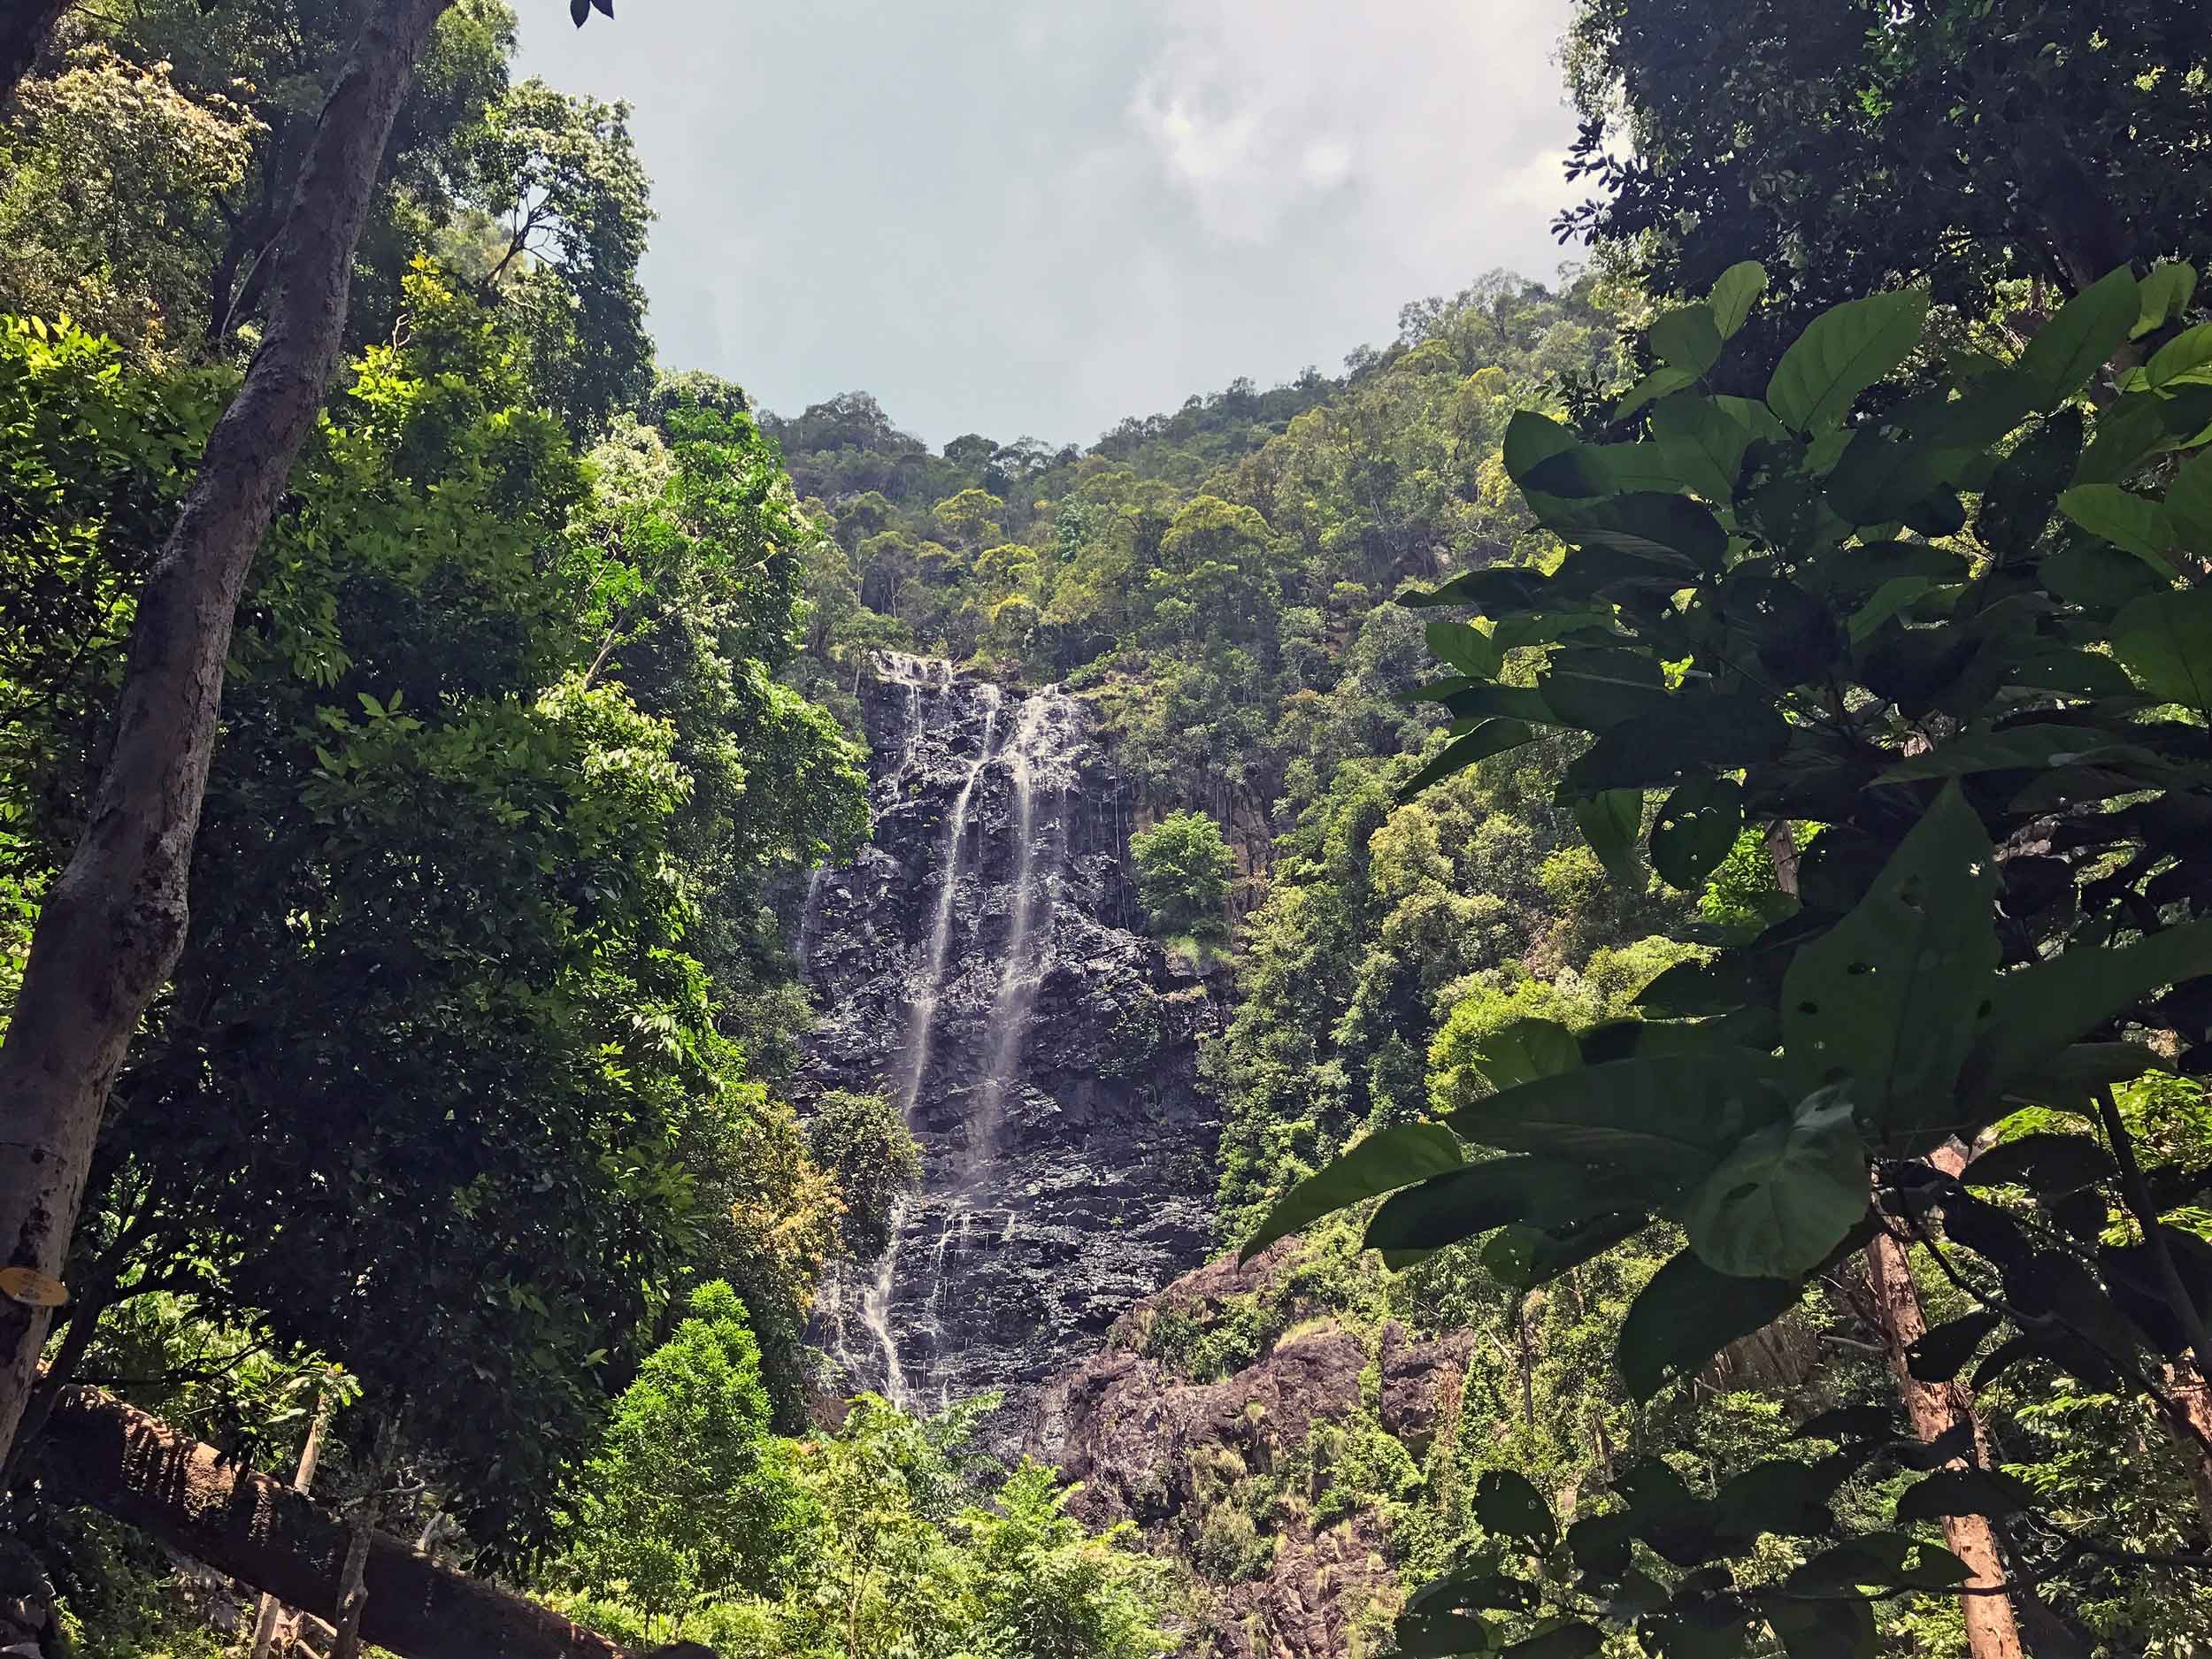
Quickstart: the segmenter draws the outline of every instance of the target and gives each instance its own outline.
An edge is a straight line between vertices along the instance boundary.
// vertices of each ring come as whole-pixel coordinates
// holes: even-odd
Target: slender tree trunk
[[[389,0],[367,8],[361,34],[326,104],[279,250],[278,297],[244,383],[211,435],[199,473],[142,590],[107,759],[78,846],[42,908],[0,1060],[0,1096],[9,1114],[0,1148],[0,1256],[53,1279],[62,1273],[108,1091],[140,1018],[173,966],[186,936],[188,868],[213,745],[236,603],[288,473],[319,409],[342,344],[352,259],[384,150],[419,50],[449,0]],[[45,1308],[0,1301],[0,1458],[12,1447],[31,1390],[50,1317]]]
[[[1928,1328],[1904,1248],[1885,1233],[1866,1246],[1865,1259],[1890,1363],[1914,1432],[1925,1443],[1963,1425],[1978,1448],[1983,1435],[1964,1389],[1957,1384],[1926,1384],[1911,1377],[1906,1361],[1906,1351]],[[2022,1659],[2024,1651],[2011,1606],[2005,1594],[1962,1594],[1961,1599],[1970,1659]],[[1947,1547],[1970,1569],[1968,1589],[2001,1585],[2006,1576],[1999,1540],[1990,1521],[1985,1516],[1947,1517],[1942,1525]]]
[[[66,1390],[35,1453],[42,1473],[63,1497],[89,1505],[188,1556],[323,1619],[334,1618],[349,1529],[343,1517],[150,1417],[93,1389]],[[365,1578],[368,1595],[362,1622],[363,1640],[408,1659],[625,1659],[618,1645],[519,1595],[453,1571],[419,1555],[400,1540],[379,1533],[372,1536]]]
[[[333,1396],[326,1391],[319,1397],[292,1484],[292,1490],[303,1495],[309,1494],[318,1465],[322,1442],[334,1406]],[[277,1597],[265,1592],[260,1597],[249,1659],[267,1659],[283,1606]]]
[[[334,1640],[329,1659],[360,1659],[363,1619],[368,1602],[366,1575],[371,1548],[377,1532],[382,1493],[396,1445],[399,1410],[396,1405],[386,1412],[377,1430],[365,1488],[357,1497],[350,1510],[347,1548],[338,1583],[339,1596]]]
[[[11,100],[17,86],[31,69],[61,14],[69,8],[73,0],[6,0],[0,7],[0,105]]]

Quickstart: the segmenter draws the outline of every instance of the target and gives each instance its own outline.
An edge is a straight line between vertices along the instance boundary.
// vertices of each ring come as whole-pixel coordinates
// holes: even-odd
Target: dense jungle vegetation
[[[1124,1659],[1198,1650],[1217,1589],[1257,1573],[1285,1506],[1386,1518],[1391,1583],[1346,1638],[1358,1655],[2192,1655],[2212,1642],[2212,323],[2197,294],[2212,142],[2212,18],[2169,0],[1778,7],[1765,0],[1578,0],[1563,55],[1591,201],[1561,222],[1580,263],[1407,304],[1386,343],[1267,391],[1243,380],[1075,446],[972,433],[932,450],[863,391],[779,417],[729,381],[657,361],[637,273],[652,215],[626,110],[513,76],[515,18],[499,0],[142,0],[15,8],[0,35],[0,746],[1,1110],[0,1617],[21,1608],[31,1652],[142,1659],[268,1648],[281,1611],[70,1483],[119,1409],[332,1505],[341,1615],[311,1651],[358,1653],[373,1531],[488,1584],[515,1631],[549,1609],[621,1644],[856,1659]],[[1291,1237],[1263,1290],[1133,1339],[1193,1382],[1232,1378],[1306,1321],[1474,1334],[1448,1432],[1403,1445],[1366,1409],[1276,1470],[1228,1472],[1171,1549],[1078,1525],[1052,1471],[977,1450],[978,1402],[933,1417],[822,1398],[804,1320],[826,1264],[881,1251],[915,1143],[879,1095],[787,1103],[810,1012],[788,949],[806,871],[849,858],[868,832],[856,685],[887,648],[1083,698],[1141,795],[1132,863],[1155,930],[1229,1005],[1204,1065],[1223,1105],[1217,1242],[1231,1252]]]

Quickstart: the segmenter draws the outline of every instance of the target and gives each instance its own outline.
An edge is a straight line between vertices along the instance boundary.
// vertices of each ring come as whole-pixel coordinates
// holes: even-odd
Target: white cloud
[[[1568,0],[945,0],[926,8],[832,0],[803,9],[660,0],[576,32],[557,6],[521,8],[527,65],[566,88],[631,98],[659,214],[645,273],[664,362],[729,373],[779,411],[862,387],[933,442],[968,430],[1087,441],[1124,415],[1168,408],[1242,374],[1266,384],[1389,334],[1401,303],[1458,288],[1495,265],[1547,277],[1558,259],[1546,229],[1565,191],[1556,160],[1573,131],[1553,58]]]

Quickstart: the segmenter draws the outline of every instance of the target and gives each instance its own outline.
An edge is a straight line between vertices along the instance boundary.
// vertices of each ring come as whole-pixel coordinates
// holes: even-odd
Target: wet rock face
[[[1145,1353],[1145,1334],[1155,1320],[1179,1317],[1205,1324],[1234,1300],[1261,1292],[1299,1248],[1286,1240],[1248,1264],[1217,1260],[1131,1308],[1099,1350],[1049,1380],[1040,1394],[1028,1449],[1081,1484],[1071,1507],[1091,1525],[1133,1520],[1156,1552],[1189,1562],[1205,1583],[1210,1609],[1204,1629],[1192,1632],[1188,1652],[1203,1659],[1338,1659],[1376,1640],[1361,1619],[1394,1607],[1395,1573],[1389,1529],[1372,1503],[1338,1508],[1323,1502],[1330,1476],[1309,1443],[1371,1406],[1383,1428],[1417,1457],[1458,1408],[1472,1333],[1419,1340],[1394,1322],[1383,1327],[1377,1356],[1352,1331],[1325,1318],[1295,1326],[1250,1364],[1217,1382],[1194,1383]],[[1303,1477],[1293,1502],[1271,1504],[1263,1527],[1239,1519],[1239,1483],[1285,1476]]]
[[[924,1188],[903,1208],[894,1246],[872,1271],[841,1271],[824,1286],[814,1336],[843,1371],[842,1391],[870,1388],[926,1409],[994,1388],[1009,1391],[995,1438],[1009,1444],[1041,1379],[1092,1346],[1118,1313],[1203,1257],[1217,1110],[1196,1081],[1196,1038],[1215,1015],[1200,984],[1176,977],[1147,937],[1126,865],[1131,793],[1097,741],[1087,708],[1054,688],[1025,695],[955,676],[943,663],[887,656],[862,696],[872,748],[873,840],[855,868],[820,872],[810,892],[800,943],[820,1020],[807,1049],[804,1087],[887,1088],[924,1147]]]

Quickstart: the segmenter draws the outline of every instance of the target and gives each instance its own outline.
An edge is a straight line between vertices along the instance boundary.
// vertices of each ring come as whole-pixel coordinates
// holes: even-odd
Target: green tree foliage
[[[644,331],[645,296],[636,276],[649,220],[648,181],[628,133],[629,106],[564,95],[534,77],[507,90],[463,136],[457,172],[466,181],[467,225],[480,227],[490,266],[477,279],[481,291],[513,309],[527,346],[533,386],[573,426],[587,430],[643,397],[650,381],[650,346]]]
[[[1594,238],[1661,293],[1703,293],[1731,264],[1763,260],[1786,303],[1762,334],[1778,347],[1821,309],[1901,280],[1927,280],[1938,302],[1985,316],[2008,278],[2048,278],[2070,293],[2125,260],[2205,257],[2203,152],[2212,31],[2195,9],[2167,0],[2127,0],[2091,9],[2044,0],[1895,7],[1864,0],[1809,11],[1767,0],[1581,0],[1565,56],[1585,127],[1570,170],[1593,179],[1602,196],[1562,219],[1560,231]]]
[[[1166,935],[1219,942],[1227,939],[1225,902],[1235,861],[1215,821],[1201,812],[1183,811],[1169,815],[1154,826],[1130,836],[1130,849],[1141,898],[1156,930]]]
[[[1163,1564],[1133,1551],[1127,1525],[1092,1535],[1064,1511],[1070,1493],[1034,1463],[1005,1471],[970,1446],[975,1418],[996,1402],[995,1395],[934,1418],[910,1417],[874,1395],[861,1395],[836,1432],[774,1444],[776,1502],[796,1494],[778,1525],[789,1525],[776,1594],[703,1601],[674,1624],[684,1638],[710,1644],[726,1659],[1160,1659],[1173,1645],[1159,1623],[1167,1589]],[[559,1601],[576,1616],[633,1640],[653,1636],[634,1589],[606,1571],[589,1571],[582,1594]],[[679,1346],[663,1351],[677,1367],[716,1375]]]
[[[481,1542],[526,1535],[599,1410],[595,1366],[628,1342],[689,1262],[710,1263],[741,1282],[766,1326],[795,1331],[836,1221],[835,1191],[806,1158],[795,1121],[747,1076],[714,1002],[740,980],[705,971],[686,949],[699,895],[736,892],[817,850],[788,827],[848,834],[860,808],[850,747],[749,653],[788,647],[796,592],[757,568],[796,567],[797,553],[753,536],[773,453],[730,431],[680,444],[672,488],[695,510],[683,549],[664,565],[656,638],[705,641],[649,672],[623,658],[638,694],[588,672],[603,647],[593,597],[607,561],[588,532],[609,511],[556,421],[525,409],[521,365],[490,315],[423,275],[413,280],[405,344],[366,352],[303,465],[250,591],[208,804],[187,956],[127,1062],[100,1152],[78,1269],[80,1320],[128,1288],[189,1286],[206,1317],[339,1357],[406,1417]],[[9,590],[20,603],[9,649],[8,879],[27,920],[74,824],[146,549],[132,526],[173,499],[211,401],[195,380],[137,380],[81,336],[19,326],[6,335],[13,386],[32,416],[12,426]]]
[[[707,1601],[736,1600],[772,1589],[790,1569],[789,1555],[799,1538],[799,1486],[788,1469],[788,1450],[770,1435],[768,1397],[761,1381],[758,1351],[738,1297],[727,1284],[714,1280],[689,1294],[687,1316],[616,1402],[604,1445],[580,1471],[578,1501],[565,1536],[568,1571],[587,1582],[615,1587],[651,1621],[672,1632],[683,1614]]]
[[[215,200],[243,182],[262,126],[248,108],[219,92],[190,96],[164,65],[140,66],[101,44],[80,48],[58,74],[24,84],[14,119],[0,131],[0,309],[20,316],[69,317],[88,331],[112,338],[142,363],[158,364],[196,353],[207,326],[207,248],[219,233]]]
[[[832,520],[845,559],[819,565],[809,593],[826,626],[810,642],[811,674],[849,685],[873,649],[932,649],[1038,681],[1060,680],[1094,701],[1119,743],[1119,758],[1157,816],[1182,808],[1210,812],[1254,868],[1340,760],[1417,739],[1425,718],[1389,702],[1421,657],[1418,628],[1363,620],[1375,594],[1509,552],[1535,528],[1495,462],[1509,412],[1555,376],[1590,377],[1610,362],[1614,341],[1596,283],[1579,279],[1560,294],[1497,273],[1455,296],[1407,307],[1391,347],[1355,356],[1340,380],[1310,373],[1265,394],[1242,381],[1169,416],[1123,423],[1087,453],[966,435],[933,456],[859,393],[764,425],[786,449],[797,488]]]
[[[1314,1184],[1399,1191],[1370,1219],[1365,1238],[1400,1257],[1484,1233],[1491,1271],[1524,1287],[1544,1286],[1661,1217],[1687,1240],[1640,1291],[1619,1325],[1617,1366],[1632,1395],[1647,1400],[1782,1316],[1870,1238],[1919,1248],[1958,1307],[1906,1356],[1915,1378],[1948,1382],[1985,1348],[1974,1383],[2015,1389],[2029,1418],[2066,1393],[2147,1402],[2173,1418],[2166,1387],[2203,1381],[2208,1358],[2193,1157],[2171,1123],[2139,1133],[2114,1091],[2162,1068],[2203,1071],[2212,940],[2197,877],[2207,692],[2197,444],[2210,415],[2187,377],[2194,332],[2168,316],[2174,283],[2114,272],[2053,317],[2015,362],[1949,370],[1947,388],[1854,423],[1853,406],[1920,342],[1925,295],[1893,292],[1824,312],[1779,359],[1761,403],[1699,391],[1760,285],[1749,268],[1727,274],[1707,309],[1654,329],[1652,355],[1682,379],[1640,387],[1616,411],[1640,435],[1601,445],[1538,414],[1517,416],[1504,457],[1533,511],[1569,549],[1555,565],[1475,571],[1418,600],[1472,610],[1482,625],[1435,636],[1455,675],[1427,688],[1463,732],[1420,781],[1548,726],[1586,738],[1558,786],[1595,853],[1625,879],[1644,852],[1668,884],[1694,892],[1732,853],[1747,822],[1821,826],[1793,867],[1791,914],[1719,935],[1717,957],[1670,968],[1637,999],[1648,1020],[1581,1032],[1534,1014],[1470,1041],[1465,1060],[1494,1091],[1448,1106],[1448,1129],[1485,1153],[1440,1174],[1409,1146],[1351,1155]],[[1877,1533],[1828,1545],[1846,1485],[1898,1456],[1889,1409],[1805,1424],[1832,1455],[1768,1459],[1705,1495],[1646,1464],[1563,1537],[1540,1493],[1502,1484],[1484,1525],[1545,1563],[1542,1588],[1458,1574],[1409,1613],[1401,1632],[1442,1653],[1492,1646],[1491,1609],[1543,1603],[1580,1621],[1592,1652],[1609,1617],[1664,1653],[1732,1651],[1770,1628],[1792,1653],[1872,1652],[1878,1633],[1869,1594],[1941,1590],[1971,1573],[1916,1527],[1960,1514],[2001,1519],[2024,1570],[2093,1600],[2112,1571],[2193,1568],[2116,1545],[2111,1519],[2054,1505],[1971,1444],[1924,1448]],[[2145,334],[2154,367],[2118,369],[2088,419],[2083,387]],[[1764,1534],[1806,1540],[1780,1559],[1753,1548]],[[2025,1105],[2047,1108],[2064,1129],[2022,1123]],[[2181,1424],[2181,1467],[2208,1449]]]
[[[918,1185],[921,1171],[919,1145],[885,1093],[826,1090],[813,1101],[807,1127],[808,1148],[815,1164],[836,1176],[844,1208],[839,1225],[841,1248],[850,1259],[863,1263],[875,1261],[892,1242],[898,1200]]]

